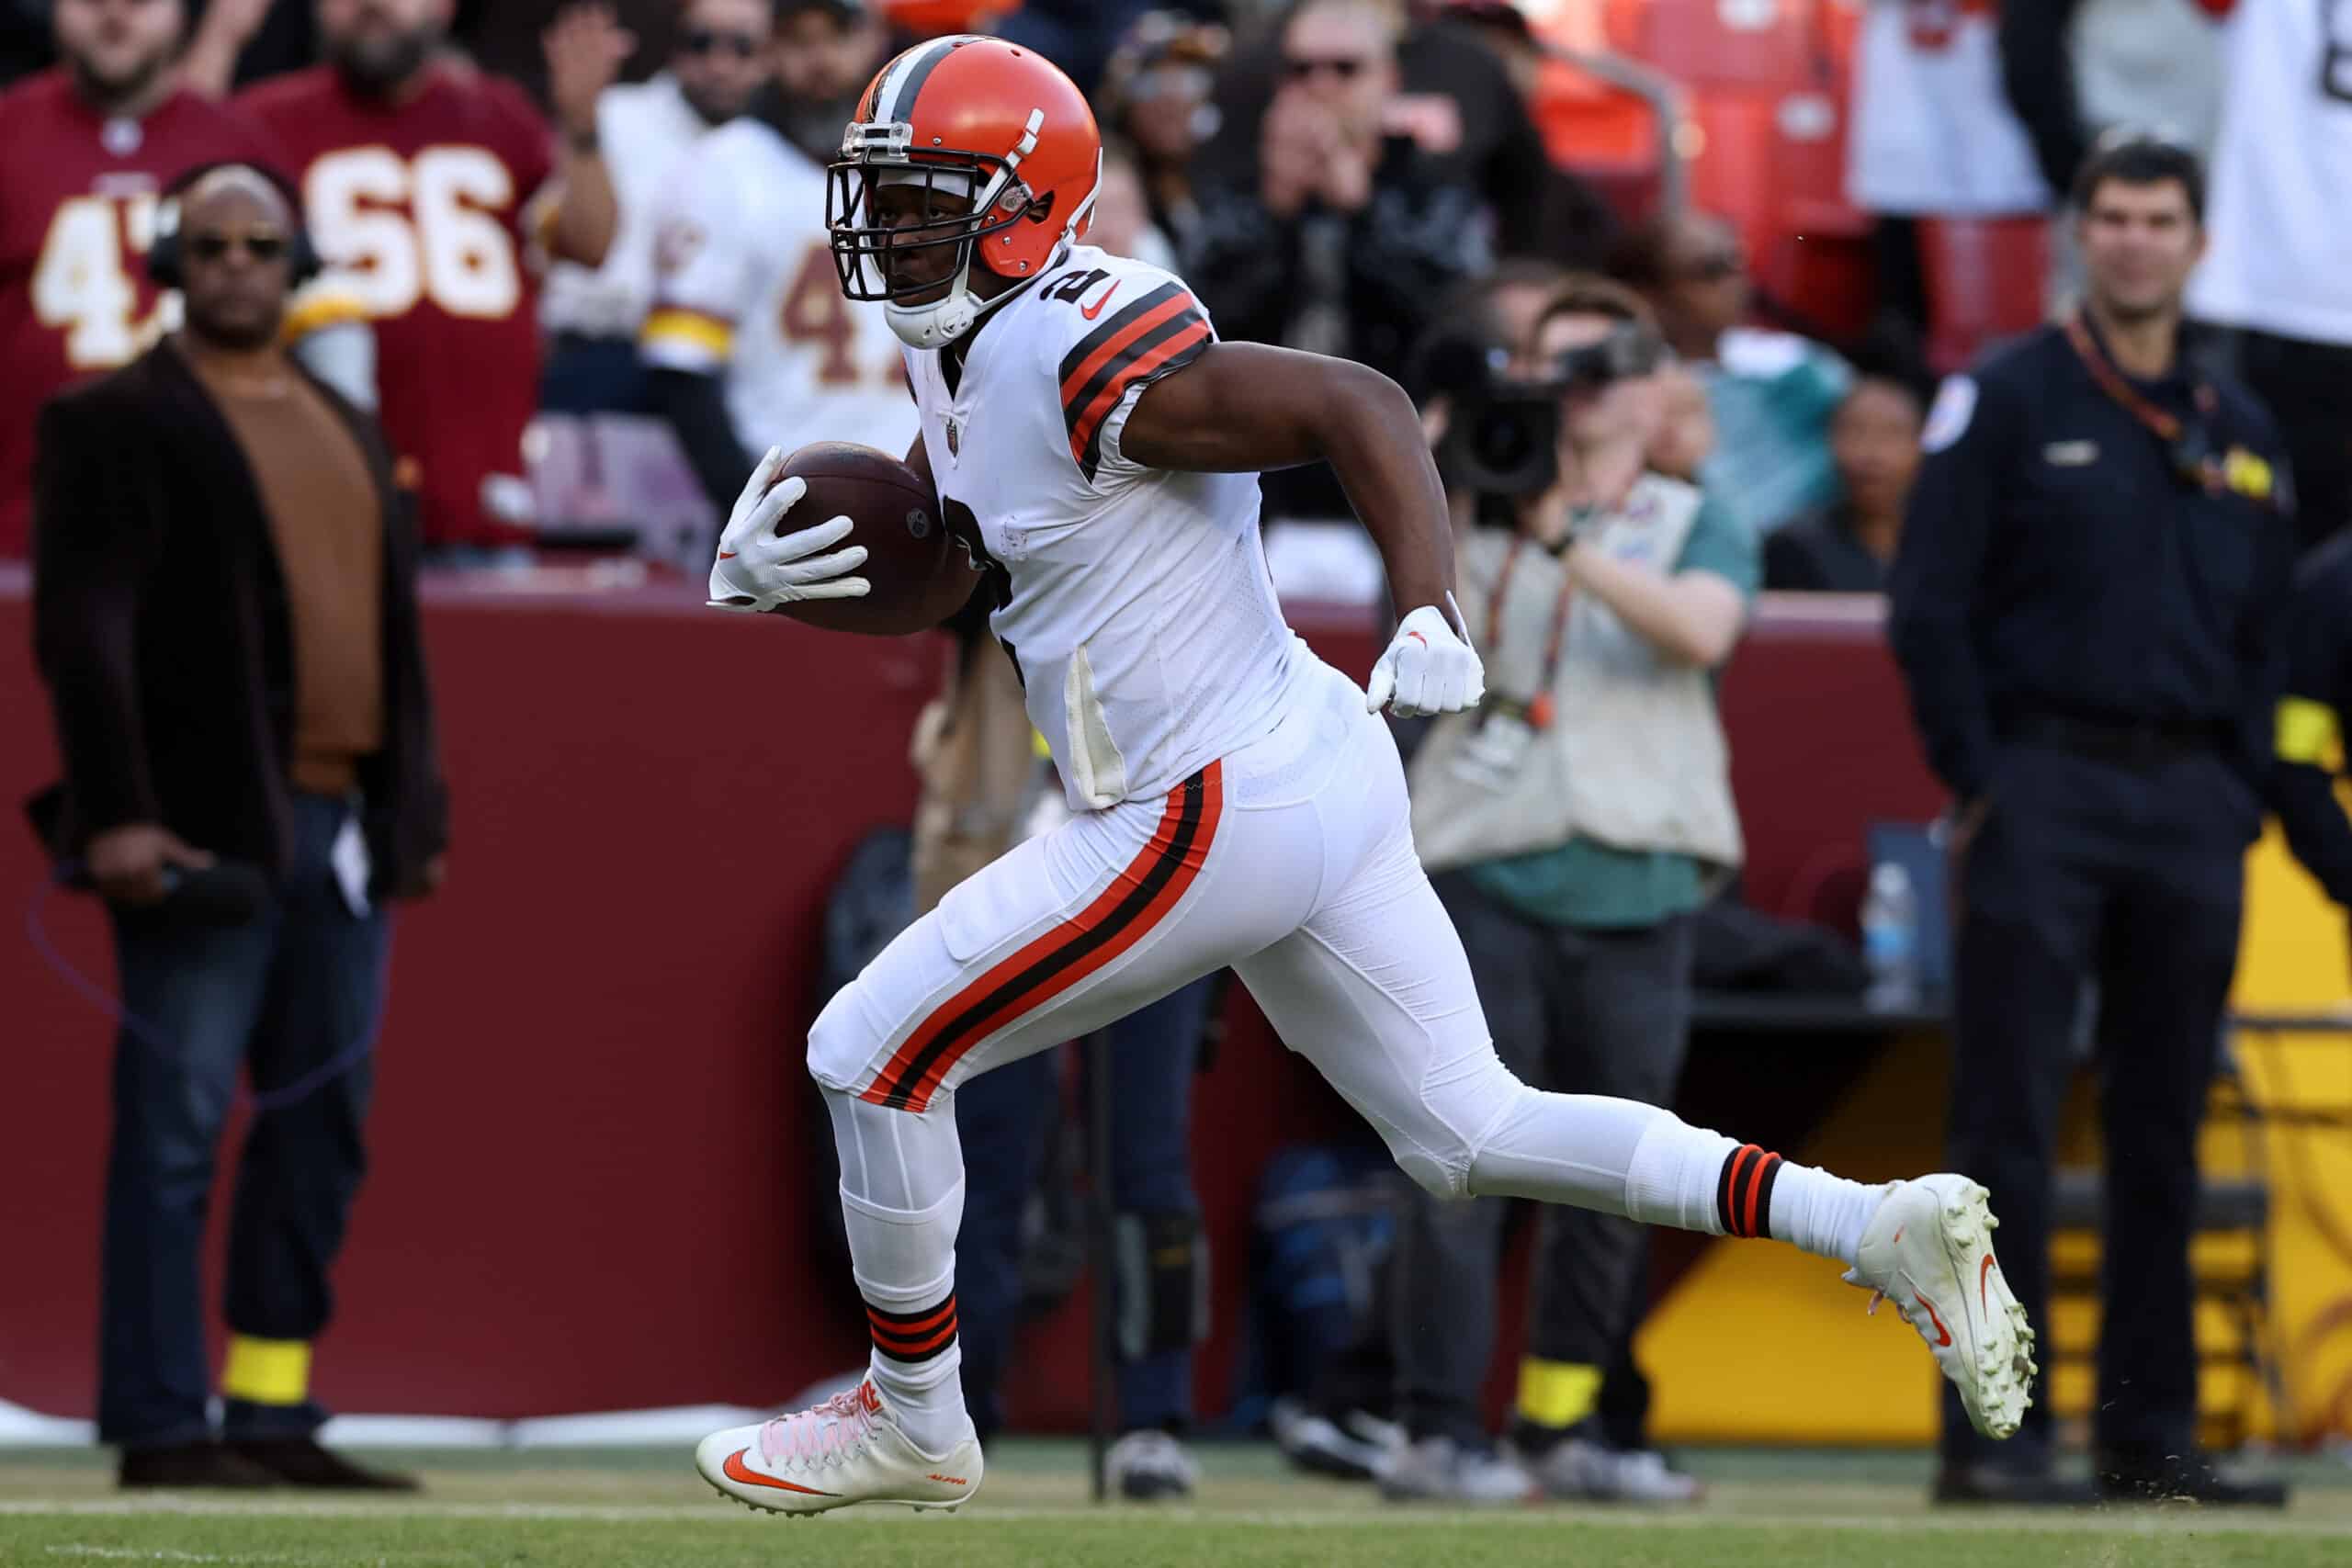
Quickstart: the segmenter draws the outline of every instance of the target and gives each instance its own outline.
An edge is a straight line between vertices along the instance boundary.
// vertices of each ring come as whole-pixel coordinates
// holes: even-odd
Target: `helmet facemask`
[[[917,156],[911,149],[911,128],[905,123],[853,123],[845,132],[842,157],[829,166],[828,220],[830,243],[844,295],[854,301],[882,301],[894,333],[912,347],[938,349],[967,331],[985,310],[1009,295],[983,300],[967,288],[980,243],[1019,222],[1041,220],[1051,211],[1050,196],[1043,205],[1016,173],[1041,117],[1033,117],[1029,136],[1005,157],[965,150],[928,149]],[[873,199],[885,188],[919,192],[915,221],[885,224]],[[951,261],[943,272],[899,281],[892,278],[892,267],[944,254]],[[910,301],[937,290],[939,297],[920,305]]]

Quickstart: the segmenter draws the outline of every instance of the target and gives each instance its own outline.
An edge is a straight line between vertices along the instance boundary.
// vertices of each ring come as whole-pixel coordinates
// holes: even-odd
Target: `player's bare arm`
[[[1352,362],[1256,344],[1219,343],[1143,392],[1120,437],[1121,451],[1131,460],[1152,468],[1208,472],[1266,471],[1329,461],[1383,555],[1394,600],[1401,610],[1443,604],[1453,587],[1453,545],[1443,489],[1422,433],[1420,417],[1401,388],[1388,377]]]
[[[1416,408],[1394,379],[1353,362],[1261,344],[1219,342],[1142,392],[1119,439],[1124,456],[1150,468],[1206,472],[1265,471],[1328,460],[1382,555],[1401,626],[1369,682],[1373,702],[1404,717],[1475,706],[1483,694],[1483,672],[1453,606],[1453,569],[1452,527],[1444,492]]]
[[[596,102],[636,47],[636,36],[619,26],[610,6],[592,3],[565,9],[542,36],[549,73],[549,92],[562,132],[565,151],[560,190],[546,235],[553,255],[591,267],[601,265],[618,225],[618,199],[597,141]]]

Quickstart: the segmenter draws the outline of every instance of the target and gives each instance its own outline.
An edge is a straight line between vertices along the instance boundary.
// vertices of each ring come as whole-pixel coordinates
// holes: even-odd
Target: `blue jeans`
[[[295,795],[296,853],[275,902],[256,919],[235,926],[195,925],[155,910],[111,910],[126,1025],[117,1040],[102,1250],[99,1430],[101,1441],[133,1449],[207,1438],[208,1373],[199,1260],[218,1142],[242,1067],[258,1096],[296,1084],[371,1043],[385,989],[391,922],[382,908],[355,918],[334,887],[329,851],[349,810],[343,801]],[[298,1100],[256,1111],[246,1134],[232,1200],[225,1315],[232,1331],[258,1338],[311,1341],[329,1321],[334,1304],[328,1277],[365,1165],[361,1131],[372,1075],[366,1054]],[[326,1419],[318,1404],[262,1405],[229,1401],[223,1424],[232,1439],[305,1435]]]
[[[985,1438],[1003,1426],[1001,1390],[1020,1308],[1020,1224],[1057,1109],[1054,1071],[1060,1052],[1049,1049],[992,1069],[958,1087],[956,1095],[957,1123],[966,1162],[967,1200],[956,1248],[956,1287],[963,1387],[976,1424]],[[1142,1215],[1198,1212],[1190,1175],[1188,1111],[1202,1032],[1214,987],[1214,976],[1194,982],[1111,1026],[1087,1066],[1112,1073],[1111,1194],[1119,1213]],[[1193,1354],[1186,1348],[1152,1353],[1122,1364],[1117,1380],[1121,1430],[1182,1427],[1191,1417]]]

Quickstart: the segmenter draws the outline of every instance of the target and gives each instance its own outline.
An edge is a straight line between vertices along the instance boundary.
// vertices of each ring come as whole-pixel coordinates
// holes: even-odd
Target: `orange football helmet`
[[[961,34],[918,44],[883,66],[863,96],[830,173],[827,224],[844,293],[854,300],[883,300],[894,332],[915,347],[939,347],[968,330],[988,304],[967,290],[973,264],[1009,279],[1035,278],[1088,231],[1101,174],[1101,138],[1091,109],[1075,84],[1053,63],[1029,49],[991,38]],[[935,276],[926,282],[893,281],[891,261],[943,246],[957,246],[944,298],[920,306],[907,300],[940,287]],[[875,189],[893,184],[922,186],[926,195],[918,221],[879,223],[868,199]]]

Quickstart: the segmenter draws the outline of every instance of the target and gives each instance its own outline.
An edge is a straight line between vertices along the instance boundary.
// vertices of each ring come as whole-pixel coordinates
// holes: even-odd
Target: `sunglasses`
[[[696,28],[683,34],[678,44],[680,52],[693,57],[707,57],[723,51],[740,61],[749,61],[760,53],[761,40],[753,35]]]
[[[287,235],[264,230],[237,234],[209,232],[189,236],[185,244],[191,257],[207,262],[217,262],[225,258],[232,249],[242,248],[245,254],[259,263],[275,262],[287,254],[290,243]]]
[[[1350,81],[1367,69],[1370,62],[1364,59],[1356,57],[1332,57],[1312,58],[1288,57],[1283,62],[1284,74],[1291,81],[1306,81],[1320,73],[1328,72],[1342,81]]]
[[[1679,276],[1684,280],[1701,282],[1720,282],[1740,275],[1744,270],[1744,259],[1736,253],[1724,250],[1695,258],[1680,270]]]

